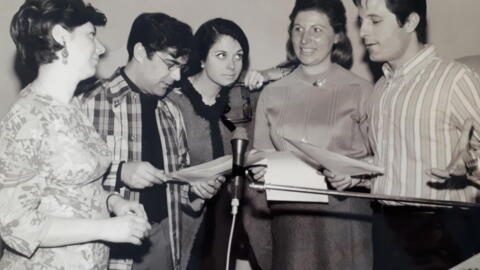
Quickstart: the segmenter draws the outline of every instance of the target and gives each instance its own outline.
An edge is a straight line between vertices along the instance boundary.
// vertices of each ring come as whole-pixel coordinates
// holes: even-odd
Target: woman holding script
[[[364,119],[363,108],[372,88],[370,83],[347,70],[352,65],[352,51],[350,42],[346,34],[346,17],[344,7],[340,0],[309,0],[297,2],[290,16],[289,37],[287,45],[288,53],[295,68],[291,73],[282,79],[266,87],[259,99],[257,107],[254,141],[254,148],[261,150],[298,151],[286,139],[300,140],[352,158],[365,158],[369,153],[362,137],[361,126]],[[324,269],[371,269],[370,220],[369,202],[365,200],[329,196],[328,204],[274,202],[270,204],[270,220],[262,219],[264,229],[271,225],[272,247],[272,269]],[[266,205],[262,194],[249,192],[250,199],[256,202],[257,206]],[[269,236],[265,230],[256,236],[250,235],[250,239]],[[257,256],[269,254],[260,248],[256,250]],[[252,234],[258,232],[247,226],[247,231]],[[291,185],[295,185],[295,179],[291,179]]]

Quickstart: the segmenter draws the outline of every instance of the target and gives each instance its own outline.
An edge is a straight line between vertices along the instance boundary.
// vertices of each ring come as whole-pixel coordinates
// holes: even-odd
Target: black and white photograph
[[[0,185],[0,270],[64,269],[69,270],[405,270],[480,269],[480,0],[11,0],[0,1]]]

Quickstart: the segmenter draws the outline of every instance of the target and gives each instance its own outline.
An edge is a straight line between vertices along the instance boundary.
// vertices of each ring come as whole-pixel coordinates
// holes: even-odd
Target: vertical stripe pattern
[[[393,71],[388,64],[383,65],[384,76],[377,83],[368,104],[369,140],[373,150],[375,163],[385,168],[386,173],[373,181],[372,193],[381,194],[447,200],[474,202],[479,193],[472,185],[451,187],[456,183],[442,181],[430,176],[429,171],[433,168],[445,168],[451,161],[453,152],[465,120],[471,118],[480,126],[480,78],[461,63],[444,61],[438,57],[433,46],[428,46],[397,70]],[[475,131],[473,145],[478,145],[479,134]],[[394,205],[399,203],[383,202]]]

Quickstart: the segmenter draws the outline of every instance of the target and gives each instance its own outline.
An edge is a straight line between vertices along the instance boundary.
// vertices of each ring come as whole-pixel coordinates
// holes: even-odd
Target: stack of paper
[[[293,186],[298,187],[322,189],[326,189],[327,187],[324,176],[320,174],[316,168],[306,163],[290,152],[283,151],[281,152],[275,152],[265,153],[266,161],[268,168],[265,177],[265,182],[268,184]],[[289,191],[269,190],[267,188],[266,194],[267,200],[274,201],[285,201],[308,202],[328,202],[328,196],[326,195],[305,193]]]

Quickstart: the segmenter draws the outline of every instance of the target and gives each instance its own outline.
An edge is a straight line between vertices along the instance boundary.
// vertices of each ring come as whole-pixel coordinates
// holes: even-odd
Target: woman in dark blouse
[[[181,108],[185,122],[187,133],[187,138],[192,165],[200,164],[231,153],[230,141],[234,130],[239,123],[248,129],[252,121],[251,111],[254,104],[254,93],[250,94],[247,90],[236,87],[241,73],[247,69],[249,60],[249,47],[247,38],[239,26],[232,21],[217,18],[208,21],[201,25],[195,34],[195,49],[189,63],[190,72],[186,74],[187,78],[179,82],[179,87],[175,89],[167,96]],[[192,253],[192,260],[190,264],[190,269],[224,269],[230,222],[230,207],[228,191],[224,187],[213,199],[208,202],[204,223],[197,236],[197,242]],[[245,79],[252,88],[261,86],[264,79],[259,72],[251,71]],[[242,108],[240,112],[236,111],[237,106]],[[202,222],[203,217],[199,217],[197,221]]]

